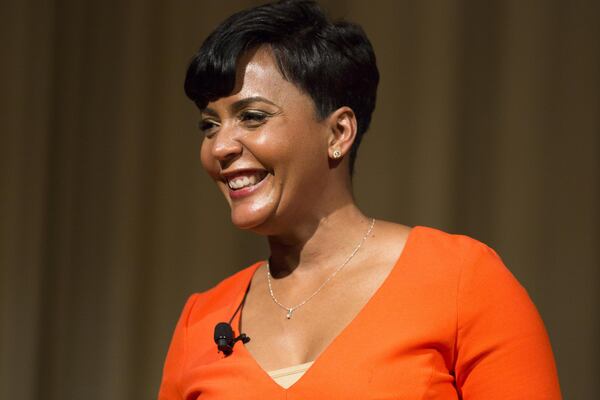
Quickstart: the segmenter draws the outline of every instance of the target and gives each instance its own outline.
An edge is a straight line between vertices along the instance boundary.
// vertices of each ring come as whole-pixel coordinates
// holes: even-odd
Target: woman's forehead
[[[234,92],[238,92],[246,96],[252,96],[257,95],[256,91],[264,91],[271,92],[275,95],[283,90],[287,90],[291,88],[296,88],[291,83],[285,80],[278,67],[274,57],[270,49],[264,47],[248,53],[241,57],[238,63],[236,78],[236,84]]]
[[[307,100],[311,101],[309,97],[302,92],[297,86],[284,78],[270,49],[263,47],[245,54],[239,59],[236,75],[236,83],[232,94],[209,104],[218,103],[224,101],[229,102],[238,101],[245,98],[262,97],[267,99],[281,107],[299,105],[305,105]]]

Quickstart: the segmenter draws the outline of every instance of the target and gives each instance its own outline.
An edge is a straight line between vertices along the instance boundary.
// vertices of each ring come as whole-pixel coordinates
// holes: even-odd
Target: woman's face
[[[326,120],[318,121],[312,99],[282,77],[269,50],[263,48],[248,54],[239,64],[236,87],[231,95],[208,104],[201,117],[201,128],[205,136],[201,148],[201,161],[204,168],[214,179],[230,205],[232,222],[238,227],[271,234],[284,229],[286,225],[305,217],[307,212],[316,212],[319,197],[326,190],[326,176],[328,169],[328,131]]]

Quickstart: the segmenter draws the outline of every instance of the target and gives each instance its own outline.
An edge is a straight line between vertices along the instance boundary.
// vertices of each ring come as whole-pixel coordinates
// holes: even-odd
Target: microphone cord
[[[246,289],[242,300],[231,317],[228,323],[229,323],[230,326],[232,322],[235,317],[241,309],[245,303],[250,287],[250,284],[249,284]],[[241,335],[241,314],[240,317],[238,321],[238,331]]]
[[[240,341],[245,344],[250,341],[250,337],[243,333],[241,333],[241,315],[238,324],[238,328],[239,336],[235,337],[235,334],[231,325],[235,317],[240,311],[245,302],[250,286],[249,284],[245,292],[242,300],[229,320],[229,322],[221,322],[216,325],[214,332],[214,340],[217,346],[218,352],[222,352],[227,358],[233,352],[233,348],[236,342]]]

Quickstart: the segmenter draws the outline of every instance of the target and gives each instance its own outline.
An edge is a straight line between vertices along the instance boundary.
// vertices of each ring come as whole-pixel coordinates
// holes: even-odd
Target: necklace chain
[[[354,249],[352,253],[346,259],[310,296],[301,302],[294,306],[288,307],[279,302],[275,296],[272,286],[270,268],[269,262],[266,263],[267,269],[267,278],[270,295],[275,304],[287,311],[286,318],[291,319],[293,312],[305,304],[318,294],[337,274],[356,254],[371,233],[375,223],[375,219],[372,218],[368,230],[359,243]]]

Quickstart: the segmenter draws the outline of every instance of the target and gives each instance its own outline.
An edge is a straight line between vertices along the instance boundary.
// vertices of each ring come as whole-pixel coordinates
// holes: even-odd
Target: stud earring
[[[340,150],[339,149],[335,149],[337,150],[334,150],[333,154],[333,158],[335,159],[339,159],[341,156],[342,155]]]

